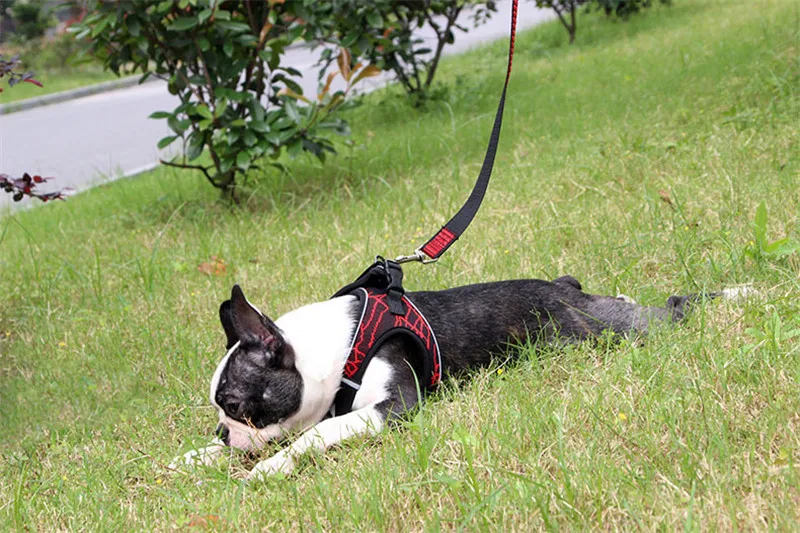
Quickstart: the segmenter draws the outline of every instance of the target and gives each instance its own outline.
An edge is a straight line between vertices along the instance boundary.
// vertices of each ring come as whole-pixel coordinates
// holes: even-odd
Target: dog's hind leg
[[[604,329],[610,329],[618,333],[632,333],[636,332],[646,334],[651,327],[656,324],[682,321],[697,303],[718,298],[734,300],[750,296],[757,292],[750,287],[745,286],[732,289],[726,289],[719,292],[704,292],[686,295],[668,297],[665,307],[653,307],[643,306],[618,298],[598,296],[590,296],[590,302],[587,306],[588,314],[600,322]]]
[[[726,289],[718,292],[704,292],[692,294],[684,296],[672,296],[668,299],[666,307],[670,312],[674,321],[682,320],[696,302],[706,300],[710,300],[720,298],[727,300],[738,300],[752,296],[758,292],[750,286],[745,285]]]
[[[553,280],[553,283],[558,284],[565,284],[570,286],[578,290],[582,290],[582,286],[578,280],[572,276],[566,275]]]
[[[683,296],[670,296],[665,307],[670,313],[673,321],[679,321],[684,319],[686,315],[697,302],[701,302],[707,300],[711,300],[719,298],[728,299],[737,299],[743,295],[740,293],[727,289],[723,291],[710,293],[706,292],[697,293]]]

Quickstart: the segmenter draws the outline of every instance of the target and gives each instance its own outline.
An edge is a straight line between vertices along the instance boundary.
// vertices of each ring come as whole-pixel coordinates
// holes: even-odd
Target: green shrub
[[[482,25],[496,10],[495,0],[376,0],[368,2],[361,0],[335,0],[320,6],[321,22],[324,27],[324,42],[337,44],[351,51],[354,57],[375,65],[382,70],[393,72],[397,81],[417,103],[424,101],[428,96],[445,45],[455,42],[456,29],[467,33],[468,27],[463,24],[464,15],[473,7],[473,26]],[[419,29],[428,24],[436,33],[435,48],[430,48],[419,36]],[[332,65],[335,55],[330,48],[323,51],[321,58],[323,64]]]
[[[632,14],[639,12],[641,9],[649,7],[653,4],[653,0],[531,0],[540,8],[548,8],[554,11],[569,34],[569,41],[571,45],[575,40],[577,29],[577,12],[581,6],[586,6],[586,11],[591,11],[593,8],[604,11],[606,15],[626,19]],[[672,0],[658,0],[663,4],[670,4]]]
[[[626,18],[632,14],[638,13],[641,9],[649,7],[654,3],[653,0],[594,0],[598,8],[604,11],[606,15]],[[661,4],[670,4],[672,0],[659,0]]]
[[[44,71],[63,70],[71,67],[71,60],[80,50],[79,44],[69,33],[62,33],[51,38],[46,38],[39,41],[35,56],[31,57],[27,55],[23,56],[31,59],[30,63],[33,68]]]
[[[16,0],[9,9],[11,16],[15,23],[15,32],[16,38],[25,41],[42,37],[49,28],[55,25],[55,19],[51,15],[44,0]]]
[[[75,68],[72,60],[80,52],[80,46],[73,36],[67,33],[63,33],[50,37],[44,37],[30,40],[23,43],[16,43],[12,45],[5,45],[4,50],[10,54],[17,54],[24,59],[25,67],[40,72],[52,72]]]
[[[173,166],[200,170],[212,185],[222,190],[224,195],[235,199],[235,190],[247,171],[266,156],[274,166],[284,150],[293,157],[302,152],[310,152],[321,160],[336,150],[329,137],[330,133],[349,134],[348,124],[334,115],[345,103],[346,90],[331,94],[327,89],[312,101],[304,96],[295,79],[300,73],[282,61],[286,47],[298,40],[319,38],[318,18],[314,0],[271,0],[256,2],[241,0],[168,0],[143,6],[136,0],[122,0],[115,2],[97,2],[90,6],[89,15],[70,29],[78,39],[87,41],[86,50],[101,60],[105,67],[118,74],[126,69],[167,79],[169,91],[180,98],[181,104],[171,111],[156,111],[151,118],[166,119],[174,134],[157,143],[161,149],[180,139],[184,146],[184,158],[166,163]],[[348,56],[341,73],[350,85],[375,72],[365,69],[358,74],[352,72]],[[210,164],[192,163],[208,150]],[[308,105],[298,105],[298,100],[304,100]]]
[[[569,34],[569,43],[572,44],[575,40],[577,29],[576,13],[579,7],[592,0],[533,0],[538,8],[548,8],[553,10],[557,14],[558,18]]]

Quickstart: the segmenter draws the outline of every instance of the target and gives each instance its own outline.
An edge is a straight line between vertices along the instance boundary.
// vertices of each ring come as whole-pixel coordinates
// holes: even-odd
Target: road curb
[[[92,95],[133,86],[139,84],[140,75],[136,75],[116,80],[94,84],[80,88],[59,92],[0,105],[0,116],[26,110]],[[159,79],[151,76],[143,83],[148,83],[152,81],[159,81]]]

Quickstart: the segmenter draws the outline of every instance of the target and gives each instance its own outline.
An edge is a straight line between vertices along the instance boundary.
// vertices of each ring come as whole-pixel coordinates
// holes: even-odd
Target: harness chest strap
[[[360,388],[362,379],[371,359],[385,341],[398,335],[403,335],[415,341],[423,354],[421,375],[417,376],[421,389],[428,390],[435,388],[441,380],[441,356],[434,332],[423,315],[407,296],[401,294],[394,304],[395,297],[387,290],[359,287],[351,293],[361,301],[362,308],[361,317],[355,331],[348,358],[343,371],[342,385],[335,398],[332,415],[337,416],[351,411],[355,396]],[[392,309],[397,307],[397,301],[402,309]]]

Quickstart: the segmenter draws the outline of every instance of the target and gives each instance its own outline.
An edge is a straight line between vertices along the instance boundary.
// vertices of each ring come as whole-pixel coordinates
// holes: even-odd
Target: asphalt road
[[[178,99],[168,93],[164,82],[159,81],[6,115],[0,115],[0,172],[18,176],[24,172],[57,177],[56,184],[60,187],[69,186],[80,190],[108,180],[137,173],[154,167],[162,154],[156,147],[157,141],[170,133],[165,121],[146,118],[155,110],[173,110],[178,104]],[[507,37],[511,2],[507,0],[499,0],[499,10],[488,23],[467,33],[457,32],[455,43],[445,48],[446,55],[461,52],[479,44]],[[287,51],[287,62],[305,74],[300,82],[306,94],[317,94],[317,71],[314,67],[319,52],[297,47]],[[519,11],[518,30],[528,28],[553,17],[552,11],[535,8],[530,2],[525,2]],[[369,79],[369,84],[361,86],[361,90],[370,90],[390,81],[389,75]],[[10,196],[2,192],[0,196],[0,208],[10,202]],[[433,31],[429,29],[420,35],[426,39],[432,39]],[[34,201],[26,198],[21,204]],[[505,66],[498,64],[498,71]]]

